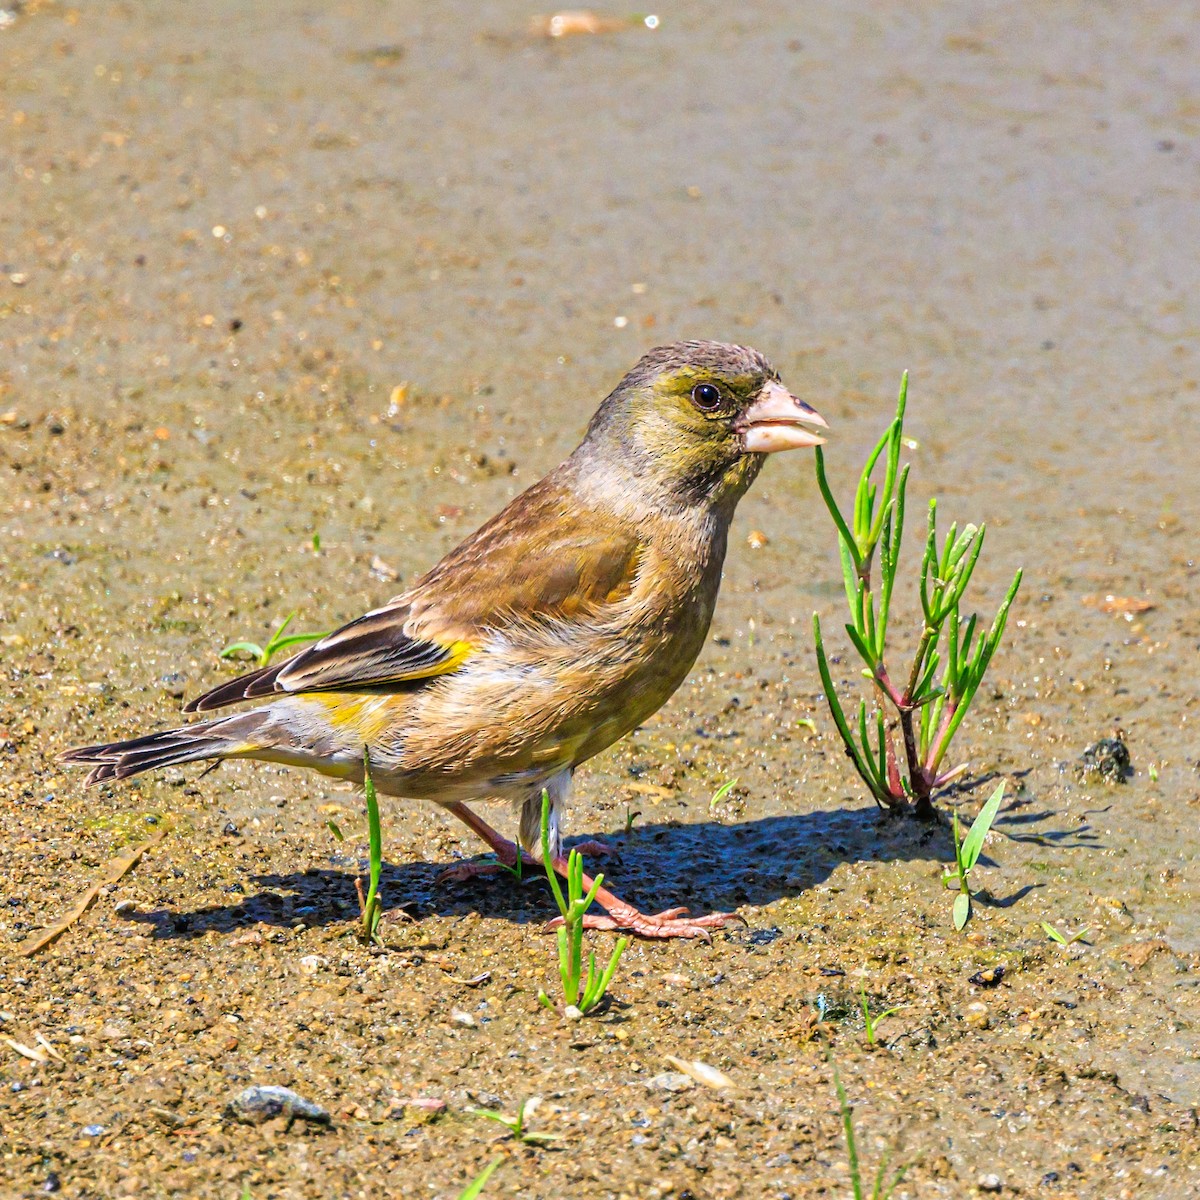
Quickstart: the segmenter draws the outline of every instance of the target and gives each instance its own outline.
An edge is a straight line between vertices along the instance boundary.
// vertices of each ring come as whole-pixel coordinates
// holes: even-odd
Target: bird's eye
[[[715,385],[708,383],[702,383],[693,388],[691,395],[692,400],[698,409],[705,411],[712,411],[719,407],[721,400],[721,392]]]

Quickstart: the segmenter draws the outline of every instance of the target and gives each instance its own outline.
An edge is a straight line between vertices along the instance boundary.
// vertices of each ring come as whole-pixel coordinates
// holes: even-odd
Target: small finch
[[[820,444],[810,427],[827,424],[811,407],[789,394],[764,356],[747,347],[698,341],[659,347],[645,355],[601,404],[575,452],[460,544],[405,592],[284,661],[224,683],[187,704],[185,712],[207,712],[245,701],[267,701],[254,708],[131,740],[70,750],[63,761],[91,765],[88,783],[125,778],[147,770],[194,761],[250,758],[301,767],[362,783],[365,746],[379,793],[433,802],[465,822],[493,848],[499,862],[514,867],[520,854],[539,861],[543,789],[551,800],[550,846],[554,869],[567,870],[560,848],[562,820],[575,768],[645,721],[680,687],[704,644],[716,601],[733,511],[770,453]],[[735,918],[722,912],[691,918],[684,908],[646,915],[601,887],[596,898],[608,915],[588,914],[590,927],[627,930],[650,938],[699,937]],[[501,836],[466,805],[490,798],[509,799],[519,811],[518,845]],[[453,872],[459,878],[487,869],[480,863]]]

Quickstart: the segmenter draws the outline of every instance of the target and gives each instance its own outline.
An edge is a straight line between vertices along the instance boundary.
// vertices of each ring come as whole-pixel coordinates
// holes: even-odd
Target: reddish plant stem
[[[939,727],[931,744],[927,764],[930,774],[936,777],[939,766],[948,746],[948,737],[950,725],[958,705],[957,701],[948,695]]]
[[[898,709],[903,710],[905,703],[903,695],[898,691],[892,682],[885,666],[882,661],[875,667],[874,678],[877,685],[883,693]]]
[[[888,781],[891,793],[896,803],[893,807],[903,804],[905,800],[905,795],[896,757],[893,741],[889,730],[886,734],[886,750]]]

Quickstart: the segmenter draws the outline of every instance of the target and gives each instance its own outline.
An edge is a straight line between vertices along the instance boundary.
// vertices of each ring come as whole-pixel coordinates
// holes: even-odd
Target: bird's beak
[[[812,408],[792,395],[778,382],[770,380],[739,422],[744,452],[769,453],[819,445],[826,440],[803,426],[828,427],[827,422]]]

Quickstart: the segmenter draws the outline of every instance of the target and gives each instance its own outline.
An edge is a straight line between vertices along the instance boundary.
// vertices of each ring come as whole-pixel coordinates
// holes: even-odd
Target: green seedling
[[[491,1176],[501,1164],[504,1159],[497,1157],[484,1170],[459,1193],[457,1200],[477,1200]]]
[[[815,450],[817,483],[836,527],[850,620],[844,628],[864,664],[863,674],[897,713],[903,750],[899,752],[881,706],[868,717],[867,701],[860,700],[855,732],[834,690],[818,615],[813,616],[814,641],[823,689],[842,742],[864,782],[879,805],[894,811],[911,807],[922,818],[933,817],[933,795],[960,775],[967,767],[942,770],[946,753],[973,700],[1003,634],[1008,615],[1023,575],[1018,570],[987,633],[977,637],[977,616],[960,617],[960,605],[983,546],[985,527],[951,525],[940,549],[936,526],[936,500],[930,500],[925,547],[920,566],[919,589],[923,618],[916,654],[904,684],[895,682],[886,663],[886,635],[903,534],[908,466],[899,469],[908,376],[903,375],[895,418],[867,459],[858,481],[851,520],[845,519],[828,485],[821,448]],[[871,479],[881,459],[884,472],[882,489]],[[878,550],[878,584],[874,570]]]
[[[631,832],[636,819],[642,815],[640,810],[632,810],[631,806],[627,805],[626,809],[624,831],[627,836]]]
[[[838,1097],[847,1151],[854,1200],[864,1200],[864,1191],[853,1124],[853,1109],[849,1102],[836,1065],[831,1061],[835,1086]],[[885,1186],[889,1157],[885,1154],[876,1173],[869,1200],[889,1200],[896,1187],[903,1181],[907,1167],[900,1167]]]
[[[943,875],[943,884],[959,888],[951,911],[956,930],[962,930],[972,915],[971,895],[968,879],[981,854],[985,838],[998,812],[1006,786],[1002,781],[993,792],[973,822],[964,839],[960,839],[960,828],[956,811],[953,818],[953,830],[955,853],[955,870]]]
[[[340,828],[332,819],[328,819],[326,823],[327,827],[336,840],[340,843],[344,843],[345,838]]]
[[[802,718],[797,720],[796,724],[798,728],[804,728],[814,735],[817,731],[816,722],[811,718]]]
[[[527,1099],[521,1104],[515,1117],[509,1116],[496,1110],[481,1108],[469,1108],[464,1110],[469,1114],[494,1121],[505,1126],[518,1141],[530,1145],[544,1145],[560,1139],[561,1135],[533,1131],[526,1129],[526,1121],[541,1103],[541,1097],[535,1096]]]
[[[726,797],[733,787],[737,784],[738,780],[735,778],[727,781],[716,790],[710,799],[709,806],[710,813],[714,812],[718,804]]]
[[[245,653],[253,657],[259,667],[267,666],[275,654],[291,646],[314,642],[326,637],[329,631],[284,635],[287,628],[296,615],[294,609],[277,628],[265,646],[249,641],[241,641],[230,644],[220,651],[219,656],[223,661]]]
[[[312,548],[315,553],[320,553],[321,549],[321,537],[319,532],[314,532],[312,539]]]
[[[554,868],[549,839],[550,802],[548,792],[542,790],[541,841],[544,867],[563,922],[557,930],[560,977],[567,1009],[584,1017],[597,1006],[605,995],[628,941],[624,936],[618,938],[609,962],[602,972],[597,971],[594,951],[589,954],[587,974],[583,976],[582,945],[584,928],[583,917],[592,904],[604,878],[602,874],[596,876],[587,895],[583,891],[583,862],[578,852],[572,849],[568,858],[567,895],[565,899]],[[553,1003],[544,991],[539,991],[538,998],[543,1007],[554,1008]]]
[[[876,1044],[876,1029],[881,1021],[900,1010],[901,1005],[891,1007],[876,1015],[871,1014],[865,989],[865,985],[860,985],[860,994],[861,1006],[868,1043],[873,1046]]]
[[[368,821],[369,855],[369,884],[365,897],[361,879],[356,877],[355,882],[360,905],[360,918],[359,939],[364,945],[383,944],[378,932],[382,919],[382,903],[379,896],[379,885],[382,867],[382,837],[377,794],[371,774],[369,748],[364,745],[364,788]]]
[[[1085,927],[1074,934],[1067,936],[1049,923],[1042,920],[1041,927],[1050,939],[1062,946],[1068,946],[1078,941],[1082,941],[1091,931],[1091,927]]]

